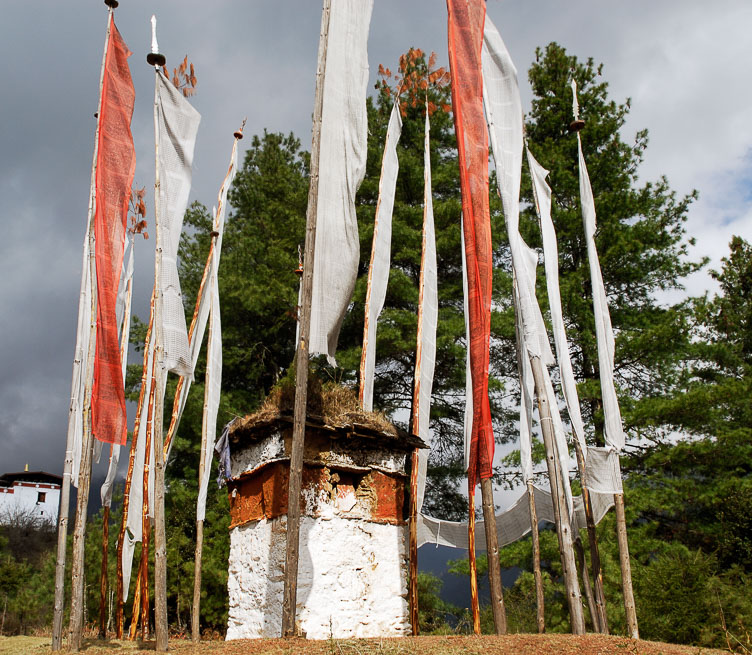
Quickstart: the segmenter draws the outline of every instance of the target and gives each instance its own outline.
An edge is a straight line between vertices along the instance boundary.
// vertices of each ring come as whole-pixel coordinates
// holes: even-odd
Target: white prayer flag
[[[367,130],[366,97],[368,77],[367,43],[373,0],[331,0],[320,137],[317,225],[315,242],[309,354],[326,354],[333,365],[341,325],[350,302],[357,276],[360,247],[354,197],[365,173],[367,150]]]
[[[161,258],[158,303],[159,307],[157,314],[162,324],[157,328],[157,334],[161,334],[160,344],[164,350],[163,365],[166,371],[171,371],[183,376],[192,376],[193,370],[188,341],[183,303],[177,265],[177,256],[183,222],[191,187],[193,157],[197,131],[201,117],[173,84],[161,73],[157,73],[157,116],[159,187],[156,228],[158,232],[157,242],[162,247]]]
[[[581,136],[577,132],[578,148],[580,195],[590,271],[600,376],[602,398],[605,423],[605,440],[607,445],[619,451],[623,449],[625,442],[619,405],[614,382],[614,366],[615,344],[609,309],[595,242],[596,216],[593,194],[587,169],[582,150]],[[579,118],[576,81],[572,79],[573,105],[575,119]]]
[[[426,111],[424,146],[424,211],[422,261],[419,292],[418,336],[416,359],[419,363],[419,369],[416,373],[415,386],[418,405],[418,410],[413,416],[413,421],[417,421],[417,426],[413,424],[413,431],[430,447],[418,450],[418,468],[417,511],[421,510],[425,491],[427,466],[431,443],[429,427],[432,390],[435,365],[436,337],[438,314],[437,267],[432,194],[430,151],[430,121]]]
[[[365,411],[372,411],[375,361],[377,322],[384,305],[389,277],[392,224],[392,216],[399,165],[396,148],[400,138],[402,124],[398,102],[394,102],[386,134],[379,189],[379,195],[375,214],[373,242],[367,291],[365,325],[365,345],[361,364],[362,406]]]
[[[559,283],[559,269],[557,239],[551,215],[551,190],[545,179],[548,173],[535,159],[528,148],[526,149],[536,205],[541,227],[547,287],[554,339],[563,392],[574,435],[580,445],[583,455],[586,456],[587,449],[582,418],[563,317]]]

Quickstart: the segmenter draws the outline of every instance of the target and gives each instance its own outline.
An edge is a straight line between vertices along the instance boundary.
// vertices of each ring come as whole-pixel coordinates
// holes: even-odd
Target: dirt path
[[[719,655],[725,651],[644,641],[634,641],[626,638],[597,635],[579,637],[558,634],[540,635],[516,634],[502,637],[490,636],[475,637],[467,636],[431,636],[415,638],[313,641],[297,640],[278,640],[208,641],[196,646],[185,640],[170,640],[170,653],[183,655],[440,655]],[[132,655],[154,652],[154,642],[102,641],[87,638],[82,653],[89,655],[113,655],[117,653]],[[50,639],[42,637],[0,637],[0,655],[50,655]]]

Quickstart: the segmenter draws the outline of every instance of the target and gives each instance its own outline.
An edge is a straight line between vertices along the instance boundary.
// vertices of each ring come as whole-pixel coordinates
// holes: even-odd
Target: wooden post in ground
[[[409,582],[408,595],[410,618],[413,636],[419,636],[419,624],[418,588],[417,579],[418,572],[417,553],[417,498],[419,455],[417,448],[412,451],[411,460],[409,533]]]
[[[482,504],[486,541],[490,595],[496,633],[500,636],[507,633],[507,621],[504,602],[500,571],[498,538],[496,524],[495,508],[493,498],[493,488],[491,478],[481,479]]]
[[[164,341],[161,325],[161,309],[162,300],[157,290],[156,304],[157,316],[155,321],[156,333],[154,356],[154,372],[152,378],[154,401],[153,440],[154,462],[154,538],[155,552],[154,575],[154,594],[156,651],[165,652],[168,647],[166,593],[166,545],[164,503],[164,470],[165,466],[163,420],[165,377],[167,373],[164,364]],[[159,135],[159,83],[160,67],[165,65],[165,57],[157,51],[156,40],[156,18],[152,15],[152,50],[146,57],[147,63],[155,68],[154,115],[155,147],[155,218],[156,235],[155,286],[160,281],[163,243],[159,221],[160,214]]]
[[[538,632],[541,633],[545,632],[545,617],[544,594],[540,561],[540,549],[537,512],[535,501],[533,482],[529,479],[527,486],[531,524],[533,568],[536,592],[536,619]]]
[[[584,455],[577,439],[573,439],[582,489],[582,494],[588,537],[591,560],[591,569],[594,585],[594,595],[595,609],[597,616],[592,616],[597,631],[604,634],[609,634],[605,595],[603,587],[603,578],[596,529],[589,490],[587,486]],[[587,571],[583,567],[583,577],[587,576]]]
[[[73,468],[73,432],[69,429],[67,441],[59,509],[53,622],[52,651],[62,650],[62,630],[64,614],[65,588],[65,572],[67,549],[67,535],[71,480]],[[89,276],[92,300],[91,307],[79,306],[79,314],[83,311],[90,311],[89,357],[93,357],[93,348],[96,326],[95,322],[96,310],[94,289],[95,285],[94,221],[95,209],[95,180],[102,97],[102,91],[107,51],[109,42],[113,10],[117,5],[116,0],[105,0],[108,7],[107,27],[100,73],[95,142],[93,156],[87,222],[87,230],[84,243],[84,254],[83,267],[89,266]],[[89,404],[91,397],[91,375],[93,375],[93,362],[90,362],[87,370],[85,387]],[[72,388],[80,373],[81,361],[77,358],[74,362]],[[82,280],[80,294],[80,302],[85,296],[86,276],[82,270]],[[86,442],[85,427],[82,442],[82,454],[80,468],[84,465]],[[80,592],[72,588],[71,612],[73,616],[73,596]],[[80,649],[80,636],[78,636],[74,650]],[[80,488],[77,503],[81,502],[81,493]],[[91,458],[89,457],[87,466],[91,467]],[[73,404],[69,411],[74,411]],[[88,487],[86,493],[88,502]]]
[[[634,597],[632,586],[631,569],[626,526],[624,499],[623,493],[614,494],[615,509],[620,561],[625,612],[628,634],[632,639],[639,639],[639,634]]]
[[[141,591],[143,568],[142,556],[140,556],[137,576],[133,593],[133,600],[131,616],[131,622],[129,628],[129,641],[135,641],[138,631],[138,627],[141,610]],[[142,543],[142,555],[143,553],[143,541]]]
[[[468,552],[470,575],[471,597],[471,609],[474,635],[481,635],[478,589],[477,580],[477,570],[475,540],[475,482],[468,480],[468,498],[469,502],[468,515]]]
[[[543,365],[539,357],[531,356],[530,360],[538,403],[541,428],[546,449],[547,461],[555,519],[570,614],[572,634],[585,634],[585,625],[576,567],[569,512],[562,485],[560,464],[554,436],[549,402],[545,392]]]
[[[99,624],[99,639],[106,639],[107,616],[106,615],[106,600],[108,584],[108,551],[109,529],[109,521],[110,507],[105,505],[103,514],[102,531],[102,558],[100,582],[100,601]]]
[[[86,526],[88,501],[91,477],[91,472],[94,438],[90,428],[90,409],[91,387],[87,385],[87,396],[89,400],[85,406],[84,413],[84,437],[80,469],[75,527],[74,531],[71,594],[71,604],[69,630],[69,647],[72,652],[78,652],[81,647],[84,618],[84,580],[85,576],[84,563],[85,530]],[[94,353],[90,353],[92,360]]]
[[[319,164],[321,121],[323,104],[323,93],[331,0],[323,0],[321,28],[318,57],[313,126],[313,137],[310,164],[310,183],[307,212],[302,299],[300,314],[300,336],[296,356],[296,388],[294,408],[292,447],[289,478],[286,553],[282,616],[282,637],[295,636],[296,628],[297,580],[299,549],[300,498],[307,403],[307,393],[312,286],[314,265],[319,179]]]
[[[574,547],[577,560],[579,564],[579,568],[582,579],[584,593],[594,632],[602,632],[600,625],[600,619],[594,599],[590,580],[587,569],[587,564],[583,546],[581,540],[578,535],[574,535]]]
[[[146,334],[144,346],[144,359],[141,383],[129,455],[129,460],[124,489],[122,517],[117,547],[116,591],[117,595],[116,616],[116,638],[122,639],[124,619],[124,607],[123,592],[124,586],[122,565],[124,543],[128,517],[130,509],[130,495],[141,416],[144,401],[147,397],[146,384],[148,376],[148,363],[152,332],[154,315],[156,283],[150,299],[150,318]]]

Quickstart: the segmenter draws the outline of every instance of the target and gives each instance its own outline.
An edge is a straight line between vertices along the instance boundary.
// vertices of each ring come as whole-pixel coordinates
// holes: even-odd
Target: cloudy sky
[[[85,227],[106,8],[99,0],[71,0],[67,2],[5,3],[0,30],[0,210],[2,225],[0,256],[0,473],[29,467],[61,473],[64,453],[81,261],[81,245]],[[679,194],[699,189],[701,199],[692,206],[687,230],[698,239],[693,256],[707,255],[717,267],[733,233],[752,240],[752,85],[750,81],[752,4],[747,0],[660,2],[599,0],[488,0],[488,13],[499,28],[516,63],[526,108],[530,99],[525,74],[537,47],[555,40],[580,57],[604,63],[604,75],[616,100],[632,97],[632,111],[623,136],[629,140],[640,127],[650,129],[650,144],[641,173],[644,181],[665,174]],[[203,116],[197,144],[192,197],[211,207],[227,164],[234,129],[247,117],[246,134],[274,131],[294,132],[308,148],[321,6],[318,0],[180,2],[176,0],[121,0],[115,19],[133,54],[130,65],[137,93],[133,129],[138,162],[135,183],[149,188],[153,179],[153,71],[144,60],[150,44],[150,15],[157,13],[160,48],[172,68],[188,53],[200,82],[193,103]],[[439,53],[439,64],[446,65],[446,9],[443,0],[375,0],[369,42],[372,83],[379,63],[395,68],[399,54],[412,46]],[[153,265],[153,239],[137,248],[135,313],[146,318]],[[695,294],[713,288],[706,272],[692,278],[688,290]]]

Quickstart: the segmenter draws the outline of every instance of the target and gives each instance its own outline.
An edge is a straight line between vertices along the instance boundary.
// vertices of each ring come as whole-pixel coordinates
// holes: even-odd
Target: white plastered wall
[[[410,633],[407,599],[407,572],[406,527],[344,518],[336,515],[336,508],[315,517],[301,516],[300,551],[296,617],[300,632],[310,639],[402,636]],[[228,588],[230,604],[227,639],[280,637],[281,627],[286,531],[286,515],[272,520],[264,519],[231,529]]]

